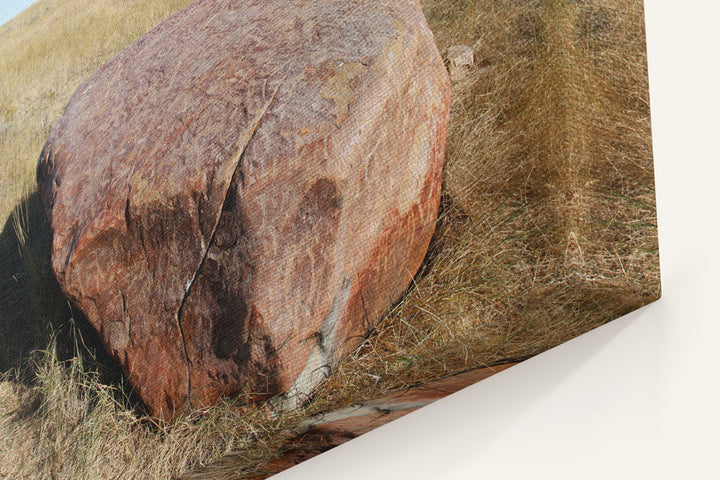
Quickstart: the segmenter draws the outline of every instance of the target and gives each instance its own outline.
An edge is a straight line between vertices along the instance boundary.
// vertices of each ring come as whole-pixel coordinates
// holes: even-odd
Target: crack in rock
[[[187,396],[188,406],[193,409],[191,398],[191,381],[190,362],[187,349],[187,345],[181,322],[182,312],[188,298],[193,285],[199,276],[207,259],[210,249],[213,245],[217,230],[222,214],[225,210],[230,194],[230,190],[235,182],[239,170],[245,153],[250,142],[255,134],[262,119],[273,102],[278,91],[282,83],[275,88],[271,96],[256,115],[249,128],[242,132],[237,143],[236,152],[228,163],[232,168],[232,174],[226,188],[222,205],[217,214],[215,219],[214,224],[207,246],[201,245],[203,252],[202,257],[192,276],[186,284],[186,288],[175,316],[181,339],[186,366],[187,386]]]

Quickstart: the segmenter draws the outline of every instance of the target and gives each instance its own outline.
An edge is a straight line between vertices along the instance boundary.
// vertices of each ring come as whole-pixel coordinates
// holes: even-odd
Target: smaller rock
[[[246,471],[247,476],[242,476],[247,480],[263,480],[394,420],[513,366],[518,363],[505,364],[471,370],[385,395],[374,399],[357,403],[347,407],[313,416],[299,423],[293,430],[296,435],[286,442],[280,449],[282,456],[254,468],[252,472]],[[218,468],[227,468],[227,464],[219,462],[197,473],[210,476]]]
[[[448,48],[446,55],[446,60],[451,78],[456,79],[464,77],[469,69],[474,65],[474,59],[473,50],[469,47],[465,45],[456,45]]]

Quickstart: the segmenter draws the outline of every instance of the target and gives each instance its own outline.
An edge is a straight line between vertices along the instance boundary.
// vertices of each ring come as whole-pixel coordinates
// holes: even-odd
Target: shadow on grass
[[[39,193],[36,191],[18,205],[6,221],[0,236],[0,372],[5,373],[15,370],[23,382],[32,382],[33,371],[32,360],[34,353],[48,349],[54,337],[58,359],[63,361],[82,354],[85,365],[98,371],[103,381],[116,384],[121,382],[121,371],[118,363],[106,353],[96,332],[78,309],[72,306],[62,292],[51,269],[51,256],[52,234]]]

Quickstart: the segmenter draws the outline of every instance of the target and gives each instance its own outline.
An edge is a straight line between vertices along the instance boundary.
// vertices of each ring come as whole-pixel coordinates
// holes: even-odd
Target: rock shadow
[[[122,374],[119,364],[105,350],[96,332],[79,310],[73,306],[63,294],[51,268],[51,256],[52,235],[39,192],[35,192],[18,204],[6,221],[0,235],[0,373],[17,372],[20,381],[31,383],[33,375],[32,360],[37,352],[47,350],[54,337],[58,361],[63,361],[81,355],[85,366],[98,372],[103,383],[122,384]]]

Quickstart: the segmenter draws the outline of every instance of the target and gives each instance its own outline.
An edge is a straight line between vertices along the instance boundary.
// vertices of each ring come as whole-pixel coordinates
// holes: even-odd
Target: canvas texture
[[[643,5],[641,0],[168,0],[138,1],[40,0],[0,28],[0,213],[5,221],[0,237],[0,478],[266,478],[502,371],[659,298],[660,280]]]

